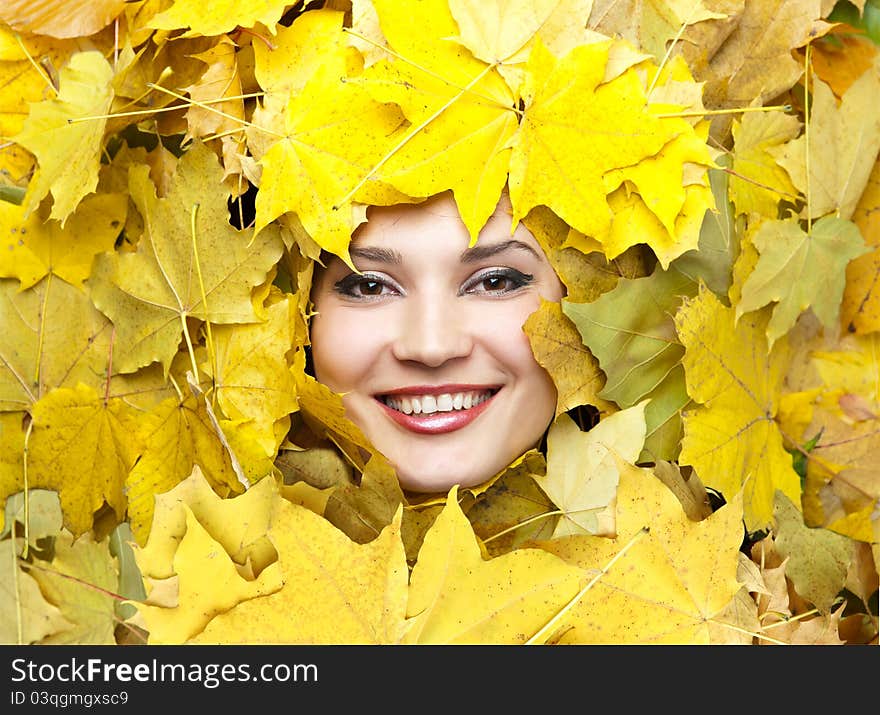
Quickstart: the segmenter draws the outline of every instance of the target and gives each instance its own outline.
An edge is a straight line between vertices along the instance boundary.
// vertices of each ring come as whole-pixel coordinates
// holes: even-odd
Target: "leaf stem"
[[[29,441],[33,426],[33,419],[29,414],[28,424],[24,439],[22,468],[23,472],[23,493],[24,515],[24,544],[22,552],[22,558],[27,558],[29,551],[29,488],[28,469]]]
[[[810,65],[811,43],[807,42],[805,49],[805,69],[804,92],[804,115],[805,125],[804,129],[805,139],[805,160],[806,182],[805,193],[806,205],[807,235],[811,234],[812,221],[811,214],[811,194],[810,141],[810,127],[811,121],[809,101],[810,86]]]
[[[207,299],[199,257],[196,238],[197,215],[200,204],[194,202],[191,213],[191,234],[192,246],[199,285],[205,318],[207,345],[211,362],[212,376],[212,385],[216,378],[216,359],[210,321],[208,312]],[[194,372],[194,378],[198,380],[198,372]]]
[[[697,111],[678,112],[657,114],[653,116],[659,118],[678,118],[708,116],[714,116],[741,113],[750,112],[791,111],[793,105],[787,104],[782,105],[775,105],[735,108]]]
[[[186,321],[187,315],[188,315],[186,311],[182,311],[179,315],[181,320],[184,335],[187,345],[192,367],[194,379],[198,380],[199,374],[195,357],[193,345],[191,339]]]
[[[192,106],[200,106],[214,104],[240,99],[244,99],[263,96],[265,92],[254,92],[239,95],[217,98],[203,101],[199,104],[184,97],[181,98],[188,103],[181,105],[173,105],[151,109],[136,110],[99,115],[91,115],[80,117],[73,117],[66,120],[69,124],[83,121],[120,118],[133,116],[150,115],[158,113],[174,111],[188,108]]]
[[[562,510],[557,509],[552,511],[546,512],[532,516],[505,529],[484,539],[483,538],[483,543],[487,543],[500,537],[510,532],[543,518],[556,515],[562,515],[566,513]]]
[[[147,83],[148,87],[168,94],[180,100],[199,107],[223,117],[239,123],[243,126],[247,126],[263,132],[281,139],[287,138],[284,134],[278,133],[217,109],[204,102],[190,98],[156,84],[152,83]],[[225,97],[222,101],[229,101]]]
[[[15,36],[16,40],[30,63],[38,73],[53,93],[58,94],[58,88],[56,88],[51,80],[48,76],[35,60],[27,49],[22,40],[20,34],[16,31]]]
[[[649,527],[645,526],[640,529],[614,557],[610,560],[606,566],[601,569],[597,575],[593,578],[548,622],[524,643],[524,645],[531,645],[540,644],[543,639],[565,614],[572,609],[577,602],[587,593],[597,581],[609,571],[616,561],[620,559],[632,546],[646,534],[649,533]]]

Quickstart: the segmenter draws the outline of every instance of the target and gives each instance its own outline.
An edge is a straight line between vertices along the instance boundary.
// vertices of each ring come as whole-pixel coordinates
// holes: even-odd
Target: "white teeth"
[[[406,414],[432,414],[436,412],[447,412],[455,410],[466,410],[476,406],[490,398],[494,392],[488,390],[453,393],[445,393],[435,396],[431,395],[413,396],[389,397],[384,398],[384,402],[391,408]]]

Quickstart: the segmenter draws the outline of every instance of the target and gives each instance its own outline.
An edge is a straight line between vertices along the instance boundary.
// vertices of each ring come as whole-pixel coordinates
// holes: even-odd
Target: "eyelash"
[[[506,295],[517,291],[533,282],[535,276],[510,268],[491,269],[473,276],[462,287],[458,295],[474,294],[483,295]],[[344,296],[360,300],[378,299],[386,296],[384,292],[376,294],[364,294],[359,292],[362,287],[368,284],[373,284],[381,290],[388,288],[397,294],[401,292],[397,286],[387,279],[379,275],[366,272],[361,274],[352,273],[334,284],[334,290]],[[493,279],[502,279],[511,282],[513,286],[502,290],[487,290],[483,291],[475,290],[480,284]]]

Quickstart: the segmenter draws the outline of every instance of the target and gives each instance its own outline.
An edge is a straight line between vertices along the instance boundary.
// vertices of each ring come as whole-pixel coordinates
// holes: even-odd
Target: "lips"
[[[463,385],[449,385],[433,387],[417,387],[403,388],[376,396],[377,400],[389,417],[395,422],[410,431],[421,434],[442,434],[458,430],[470,424],[487,409],[499,388],[495,387]]]

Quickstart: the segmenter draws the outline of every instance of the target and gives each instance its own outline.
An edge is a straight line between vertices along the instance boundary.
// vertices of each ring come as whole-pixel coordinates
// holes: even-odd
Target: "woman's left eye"
[[[463,294],[478,294],[497,295],[506,294],[517,290],[531,283],[534,279],[533,275],[523,273],[515,269],[508,268],[504,269],[495,269],[477,274],[467,281],[461,290]]]

